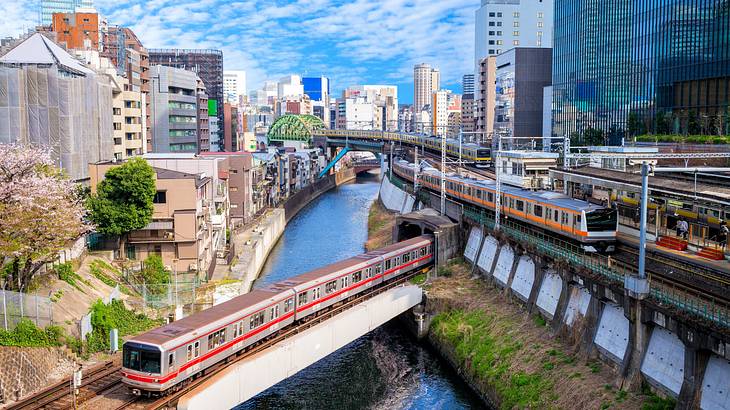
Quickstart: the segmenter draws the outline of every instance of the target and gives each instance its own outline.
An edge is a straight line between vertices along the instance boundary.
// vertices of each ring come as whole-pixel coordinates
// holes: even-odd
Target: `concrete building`
[[[434,135],[452,135],[451,130],[449,127],[449,108],[452,103],[454,96],[450,90],[440,90],[432,93],[431,110],[431,118],[432,122],[431,127]]]
[[[198,148],[198,152],[206,152],[210,151],[210,135],[209,114],[208,110],[209,104],[209,100],[204,83],[198,77],[196,82],[197,110],[197,126]]]
[[[223,54],[221,50],[203,49],[150,49],[149,54],[150,64],[177,68],[195,72],[205,85],[209,99],[209,103],[216,106],[214,110],[209,109],[209,115],[213,111],[217,114],[219,128],[217,134],[217,140],[211,136],[211,141],[223,141],[223,136],[220,126],[223,122],[223,104],[224,100],[223,79]],[[214,129],[212,127],[209,132],[214,133]]]
[[[476,127],[476,101],[474,98],[474,94],[463,94],[461,101],[461,125],[464,135],[464,139],[470,141],[480,141],[480,136],[475,135]]]
[[[198,77],[194,72],[160,65],[151,67],[152,86],[151,91],[151,116],[154,120],[152,140],[152,152],[159,153],[181,152],[194,153],[199,152],[198,129]]]
[[[231,223],[234,228],[243,224],[248,224],[259,209],[254,205],[253,194],[253,154],[246,152],[229,152],[209,153],[201,153],[200,158],[221,158],[227,160],[228,172],[228,186],[230,209],[230,217]]]
[[[224,101],[237,105],[241,105],[247,94],[246,91],[246,72],[241,70],[226,70],[223,75]]]
[[[473,95],[475,91],[475,75],[473,74],[465,74],[462,78],[462,94],[464,95],[471,94]]]
[[[496,91],[495,87],[496,75],[496,56],[491,56],[481,59],[479,66],[479,80],[477,85],[478,93],[475,99],[476,104],[475,113],[475,131],[479,134],[483,142],[492,137],[494,124],[494,106],[496,99]]]
[[[398,120],[398,130],[404,132],[413,132],[413,105],[401,105],[399,109]]]
[[[139,91],[131,91],[126,88],[127,79],[117,75],[115,68],[110,64],[108,74],[112,81],[113,87],[112,91],[113,107],[113,126],[114,156],[115,160],[124,160],[131,157],[141,155],[147,152],[145,119],[145,112],[146,104],[145,95]]]
[[[40,24],[46,26],[51,25],[53,21],[53,13],[73,13],[79,9],[94,9],[93,0],[40,0]]]
[[[340,117],[339,122],[348,129],[365,129],[395,131],[398,127],[398,109],[397,86],[385,85],[360,85],[349,87],[343,91],[343,98],[338,100],[343,104],[343,109],[338,115]]]
[[[56,37],[59,44],[63,46],[68,50],[98,50],[100,47],[100,39],[98,14],[92,11],[86,12],[77,11],[77,12],[66,13],[56,12],[52,14],[52,31],[56,33]]]
[[[283,99],[287,97],[301,97],[304,93],[304,87],[302,83],[301,77],[297,75],[289,75],[280,79],[277,85],[278,95],[278,99]]]
[[[235,152],[241,149],[239,138],[238,115],[238,107],[229,103],[224,103],[224,151],[229,152]]]
[[[423,63],[414,66],[414,112],[418,112],[422,110],[424,106],[431,104],[432,92],[440,90],[440,73],[437,68],[433,68],[428,64]]]
[[[496,80],[495,84],[496,94],[494,129],[495,135],[508,135],[516,137],[535,137],[537,141],[542,141],[543,115],[543,88],[551,84],[552,49],[544,48],[515,48],[503,53],[496,57]],[[511,144],[503,144],[503,149],[512,146]]]
[[[215,259],[213,244],[213,230],[210,216],[212,209],[210,196],[212,179],[208,176],[193,174],[154,167],[157,192],[154,199],[154,210],[151,222],[146,227],[129,233],[120,249],[120,256],[135,261],[142,261],[152,254],[160,255],[165,265],[177,272],[202,272],[206,273]],[[121,165],[118,163],[105,162],[89,164],[90,181],[92,193],[96,193],[96,187],[110,168]]]
[[[0,143],[24,143],[42,144],[50,147],[52,157],[60,167],[64,169],[73,180],[83,181],[88,178],[87,163],[113,159],[113,120],[112,85],[109,77],[98,73],[81,63],[58,45],[40,33],[35,33],[17,44],[0,59],[0,106],[5,107],[0,110]]]
[[[325,124],[329,124],[330,120],[330,80],[326,77],[304,77],[302,81],[305,95],[308,95],[312,103],[312,114],[320,118]]]
[[[481,0],[481,7],[475,12],[475,74],[478,73],[481,60],[486,57],[500,54],[514,47],[552,47],[553,17],[553,0]]]
[[[372,130],[377,129],[375,113],[376,109],[375,104],[367,100],[367,97],[363,96],[353,96],[344,99],[344,118],[338,118],[338,123],[345,125],[340,129],[359,130]]]
[[[502,151],[501,156],[502,166],[497,168],[496,172],[500,173],[500,179],[503,183],[525,189],[550,189],[550,182],[549,169],[556,167],[559,154],[551,152],[529,151],[519,150],[521,151]]]

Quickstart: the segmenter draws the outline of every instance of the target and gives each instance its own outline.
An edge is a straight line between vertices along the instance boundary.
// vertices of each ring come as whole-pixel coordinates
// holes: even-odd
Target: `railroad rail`
[[[433,265],[427,265],[422,268],[360,294],[356,295],[339,305],[335,305],[318,313],[316,317],[282,330],[268,339],[263,340],[237,355],[231,356],[206,370],[204,375],[188,382],[177,391],[162,397],[134,396],[121,381],[121,367],[118,357],[86,371],[75,405],[88,404],[90,408],[145,410],[174,408],[179,399],[229,366],[266,349],[290,337],[325,321],[376,295],[401,285],[418,274],[428,271]],[[14,404],[8,408],[14,410],[49,409],[58,410],[75,408],[70,389],[71,378],[67,378]],[[115,396],[114,404],[104,404],[96,405],[95,401],[99,401],[107,394]]]

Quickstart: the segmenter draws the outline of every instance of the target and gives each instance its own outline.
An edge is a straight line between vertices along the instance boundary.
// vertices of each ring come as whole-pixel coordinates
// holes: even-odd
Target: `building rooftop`
[[[500,154],[503,157],[511,158],[534,159],[555,159],[559,158],[559,154],[554,152],[534,151],[511,151],[501,151]]]
[[[645,147],[623,146],[591,146],[587,148],[591,152],[616,153],[658,153],[659,151],[658,147]]]
[[[157,179],[195,179],[196,189],[202,186],[206,183],[212,179],[209,177],[202,177],[197,174],[192,174],[166,169],[154,167],[157,177]]]
[[[59,70],[82,76],[94,74],[94,71],[88,68],[57,44],[45,36],[39,33],[35,33],[26,39],[20,42],[4,55],[0,59],[0,64],[11,65],[46,65],[57,66]]]

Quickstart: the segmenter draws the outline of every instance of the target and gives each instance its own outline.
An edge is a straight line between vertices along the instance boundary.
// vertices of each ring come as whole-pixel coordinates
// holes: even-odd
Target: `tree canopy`
[[[97,185],[97,193],[89,198],[87,205],[90,211],[90,218],[95,225],[98,232],[110,235],[122,235],[144,227],[150,223],[154,209],[153,202],[156,191],[154,170],[147,162],[140,158],[133,158],[122,165],[111,169],[107,172],[104,179]]]
[[[4,282],[3,287],[24,292],[33,277],[43,265],[56,259],[59,252],[87,231],[88,227],[83,220],[85,213],[80,195],[81,191],[54,165],[48,149],[15,144],[7,145],[0,144],[0,267],[0,277]]]

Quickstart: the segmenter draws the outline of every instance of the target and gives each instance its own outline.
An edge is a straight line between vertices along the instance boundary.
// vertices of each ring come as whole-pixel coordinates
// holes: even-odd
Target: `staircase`
[[[685,251],[687,248],[687,241],[678,238],[666,236],[662,236],[656,241],[656,245],[666,248],[675,250],[680,251]]]
[[[705,247],[698,252],[697,255],[704,258],[712,260],[719,261],[724,260],[724,252],[722,249],[716,248]]]

